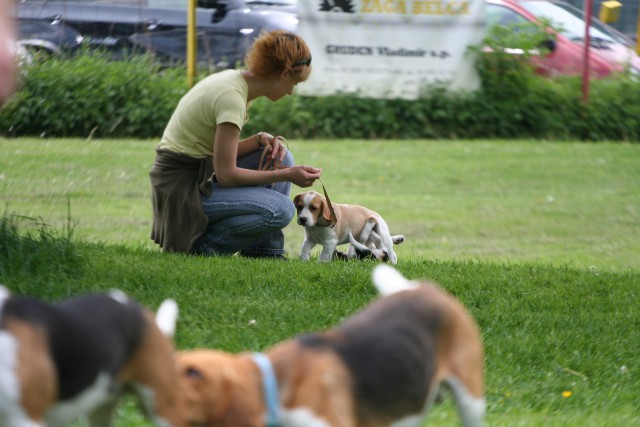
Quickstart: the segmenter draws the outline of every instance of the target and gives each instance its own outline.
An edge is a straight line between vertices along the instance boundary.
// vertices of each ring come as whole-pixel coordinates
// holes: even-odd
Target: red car
[[[578,75],[582,73],[583,67],[585,22],[582,11],[566,3],[549,0],[486,0],[486,26],[521,24],[528,22],[539,23],[542,17],[551,21],[554,28],[559,27],[551,52],[544,56],[540,56],[535,59],[536,71],[542,75]],[[636,54],[633,41],[613,28],[594,18],[591,23],[590,32],[589,64],[592,76],[603,77],[615,72],[627,70],[640,77],[640,57]],[[517,52],[517,48],[510,51]]]

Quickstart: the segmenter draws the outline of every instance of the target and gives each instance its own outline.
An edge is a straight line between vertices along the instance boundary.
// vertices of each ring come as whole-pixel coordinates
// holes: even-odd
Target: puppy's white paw
[[[392,237],[391,235],[392,242],[397,245],[398,245],[404,242],[405,240],[405,236],[403,235],[393,235]]]

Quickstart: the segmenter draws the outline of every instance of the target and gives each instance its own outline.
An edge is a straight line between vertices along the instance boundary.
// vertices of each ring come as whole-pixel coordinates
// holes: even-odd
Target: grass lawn
[[[389,223],[392,233],[406,235],[407,241],[397,249],[400,259],[413,257],[440,260],[470,259],[503,262],[531,261],[576,267],[616,271],[640,268],[640,146],[625,144],[552,143],[523,141],[290,141],[297,162],[324,168],[323,180],[333,202],[362,204],[380,212]],[[148,237],[151,219],[148,174],[154,155],[154,141],[92,141],[76,140],[0,139],[0,208],[61,227],[68,222],[69,211],[76,237],[84,240],[154,248]],[[287,250],[292,257],[297,257],[303,234],[302,229],[294,221],[285,229]],[[292,196],[303,190],[293,185]],[[319,183],[313,188],[322,191]]]
[[[363,204],[382,213],[394,233],[406,234],[407,242],[397,248],[400,271],[408,277],[434,280],[462,301],[481,327],[486,352],[487,426],[640,426],[640,364],[640,316],[638,309],[640,289],[640,145],[486,141],[290,141],[298,162],[323,167],[325,184],[333,201]],[[148,240],[150,221],[148,171],[153,159],[153,141],[0,140],[0,195],[5,212],[43,220],[50,227],[31,227],[32,221],[15,218],[21,231],[32,230],[26,236],[6,226],[0,228],[0,281],[17,292],[52,300],[79,293],[118,287],[154,309],[166,297],[175,297],[182,309],[175,343],[179,348],[214,347],[229,351],[260,350],[299,333],[331,327],[376,298],[370,279],[373,262],[303,263],[296,258],[303,235],[295,222],[285,229],[291,261],[248,260],[235,257],[202,258],[160,253]],[[432,411],[426,425],[441,426],[459,425],[450,399]],[[117,427],[148,426],[129,402],[120,409]],[[293,186],[292,196],[301,190]]]

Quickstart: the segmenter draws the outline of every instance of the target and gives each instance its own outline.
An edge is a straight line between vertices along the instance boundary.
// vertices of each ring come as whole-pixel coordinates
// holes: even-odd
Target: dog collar
[[[254,361],[260,369],[262,376],[262,385],[265,403],[267,409],[266,422],[267,427],[279,427],[279,410],[280,406],[279,393],[277,381],[272,365],[268,357],[264,353],[255,352],[252,356]]]

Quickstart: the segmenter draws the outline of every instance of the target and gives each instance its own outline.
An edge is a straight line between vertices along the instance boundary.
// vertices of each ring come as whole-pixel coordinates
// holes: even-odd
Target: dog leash
[[[329,222],[332,229],[336,226],[337,222],[337,217],[334,209],[327,192],[324,184],[321,178],[318,178],[322,186],[323,190],[331,216],[331,220]]]
[[[281,161],[277,158],[273,159],[267,157],[267,155],[270,151],[271,146],[268,144],[263,147],[263,150],[259,162],[258,166],[258,170],[262,171],[280,169],[284,169],[288,167],[282,165]],[[288,143],[286,139],[282,136],[276,136],[275,138],[282,143],[288,153],[289,150]]]
[[[258,166],[258,170],[263,171],[267,170],[284,169],[288,167],[283,165],[279,159],[271,159],[266,156],[270,150],[271,145],[265,145],[260,158]],[[325,186],[321,178],[318,178],[322,186],[323,192],[327,202],[331,217],[329,224],[332,229],[337,225],[337,217]],[[288,143],[284,137],[280,136],[275,137],[281,142],[282,142],[288,152],[289,150]]]
[[[280,406],[279,391],[276,377],[270,359],[263,353],[255,352],[251,355],[254,361],[261,371],[262,377],[262,385],[265,405],[267,409],[265,427],[279,427],[280,423],[279,422],[280,416],[279,412]]]

